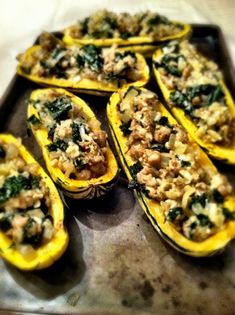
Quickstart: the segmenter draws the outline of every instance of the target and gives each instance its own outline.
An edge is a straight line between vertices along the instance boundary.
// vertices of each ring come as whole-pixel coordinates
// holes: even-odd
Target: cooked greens
[[[224,96],[223,90],[222,89],[220,85],[205,84],[203,85],[198,85],[190,87],[189,87],[183,92],[178,90],[172,91],[170,95],[170,99],[174,105],[179,107],[183,109],[186,115],[193,117],[195,113],[193,113],[196,108],[198,108],[206,106],[210,106],[212,103],[220,101]],[[200,101],[196,103],[194,102],[195,98],[199,98]]]
[[[4,181],[3,185],[0,189],[0,203],[3,203],[9,199],[9,198],[17,196],[22,190],[27,190],[37,188],[39,187],[39,178],[35,176],[31,175],[29,176],[25,176],[21,174],[17,175],[19,176],[13,176],[9,177]]]
[[[46,109],[47,108],[51,115],[53,119],[55,119],[57,122],[68,117],[68,113],[70,109],[72,109],[71,101],[68,97],[64,96],[61,96],[52,101],[47,101],[45,105]]]
[[[6,155],[6,153],[2,145],[0,145],[0,158],[4,158]]]
[[[48,145],[47,144],[47,148],[49,152],[56,151],[59,149],[62,151],[66,151],[66,150],[68,146],[68,144],[64,141],[60,139],[58,139],[52,143]]]

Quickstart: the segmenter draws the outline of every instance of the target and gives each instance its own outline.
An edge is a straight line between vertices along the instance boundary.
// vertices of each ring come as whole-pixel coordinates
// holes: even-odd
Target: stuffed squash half
[[[111,131],[125,171],[130,182],[128,187],[135,189],[139,202],[155,228],[165,240],[182,253],[193,256],[208,256],[220,251],[235,236],[235,197],[232,193],[232,189],[226,178],[219,173],[207,156],[174,119],[159,101],[157,96],[152,92],[142,88],[131,87],[127,89],[122,89],[111,96],[107,110]]]
[[[61,187],[66,195],[76,199],[97,197],[104,194],[114,186],[118,176],[118,166],[115,158],[108,144],[106,131],[101,130],[100,124],[95,115],[85,102],[80,98],[62,89],[51,89],[41,89],[33,91],[30,98],[28,108],[28,123],[42,151],[47,168],[54,181]]]
[[[195,47],[186,41],[180,43],[176,42],[172,42],[158,50],[154,53],[153,60],[154,71],[157,81],[168,104],[173,114],[199,145],[203,147],[211,156],[230,164],[235,164],[235,109],[234,102],[222,79],[222,75],[215,63],[202,56],[195,48]]]
[[[55,186],[49,177],[29,153],[22,144],[20,140],[8,134],[1,134],[0,137],[0,256],[18,268],[24,270],[33,270],[45,268],[54,263],[64,252],[68,243],[68,235],[63,226],[64,214],[64,207]]]
[[[116,44],[120,47],[130,49],[134,51],[149,55],[153,52],[160,43],[175,39],[179,39],[189,35],[191,29],[190,25],[168,20],[166,17],[153,12],[148,11],[134,14],[126,13],[116,13],[106,10],[100,10],[90,16],[78,21],[78,23],[69,27],[64,30],[64,34],[63,41],[67,44],[76,44],[80,45],[93,44],[105,47]]]
[[[114,46],[108,49],[103,49],[98,47],[93,44],[86,45],[82,47],[70,46],[65,46],[60,40],[50,33],[43,33],[39,39],[39,44],[31,47],[24,53],[18,56],[19,63],[17,69],[17,73],[31,80],[40,84],[54,86],[76,90],[80,92],[84,92],[97,94],[108,93],[115,91],[120,87],[129,85],[144,86],[147,82],[149,78],[149,70],[145,60],[142,55],[127,51],[123,51],[117,50]]]

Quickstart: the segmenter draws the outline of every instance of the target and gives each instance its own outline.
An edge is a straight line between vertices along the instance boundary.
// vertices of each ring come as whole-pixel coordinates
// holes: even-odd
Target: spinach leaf
[[[89,65],[90,69],[98,73],[103,66],[103,59],[101,56],[101,49],[98,47],[92,44],[90,44],[82,47],[81,50],[82,50],[84,54],[83,57],[85,62]]]
[[[182,167],[186,167],[191,166],[191,163],[188,161],[184,160],[181,158],[177,156],[177,158],[180,162]]]
[[[123,122],[120,126],[120,128],[124,136],[126,136],[130,134],[131,132],[130,128],[131,122],[131,120],[127,121],[129,122]]]
[[[3,216],[0,220],[0,230],[4,232],[6,232],[12,228],[12,223],[11,223],[13,215],[8,215]]]
[[[220,85],[204,84],[195,86],[191,87],[188,87],[187,90],[188,99],[191,100],[195,97],[202,95],[207,96],[206,101],[203,101],[205,102],[201,104],[204,106],[210,105],[214,102],[217,101],[224,96],[224,94]]]
[[[211,227],[212,225],[212,223],[209,219],[207,215],[202,214],[198,214],[197,216],[198,222],[199,220],[199,225],[202,226],[207,226],[207,225]]]
[[[131,180],[128,185],[128,189],[139,189],[140,188],[140,184],[137,182],[136,177],[135,179],[131,179]]]
[[[222,203],[224,201],[224,197],[223,196],[217,189],[213,189],[210,193],[209,198],[209,200],[219,203]]]
[[[181,207],[172,207],[174,208],[170,208],[166,218],[168,218],[166,219],[172,222],[176,220],[176,219],[181,217],[183,213],[183,208]]]
[[[35,176],[31,175],[28,177],[24,176],[20,174],[21,175],[8,177],[5,181],[3,185],[0,189],[0,203],[4,203],[5,202],[12,197],[14,197],[18,195],[22,190],[28,190],[36,188],[38,188],[40,180],[40,177]]]
[[[197,221],[192,222],[190,226],[189,227],[190,231],[189,238],[192,239],[193,237],[193,232],[197,226],[201,226],[202,227],[207,226],[211,228],[212,226],[213,228],[213,223],[209,220],[208,216],[203,214],[199,214],[195,217],[197,217]]]
[[[197,226],[198,225],[196,221],[195,221],[191,223],[189,227],[189,238],[192,239],[193,237],[193,232]]]
[[[115,55],[115,60],[117,63],[120,59],[121,60],[126,57],[129,56],[135,59],[136,60],[137,58],[135,53],[130,51],[126,51],[122,52],[116,52]]]
[[[100,24],[99,30],[96,30],[91,33],[92,37],[95,38],[109,38],[113,37],[113,33],[114,31],[117,27],[117,21],[109,16],[105,16],[102,21],[101,26]]]
[[[117,21],[113,18],[109,17],[111,16],[107,16],[104,18],[104,22],[109,25],[109,26],[112,30],[116,30],[114,29],[117,28]]]
[[[170,96],[170,100],[178,107],[183,109],[185,113],[186,114],[192,117],[193,117],[193,112],[196,107],[208,106],[212,104],[213,102],[218,101],[223,97],[224,97],[224,93],[220,85],[205,84],[203,85],[198,85],[190,87],[187,88],[185,92],[182,92],[178,90],[171,92]],[[195,97],[202,96],[202,95],[206,96],[205,100],[196,106],[196,105],[192,106],[192,101]]]
[[[27,120],[27,122],[31,124],[36,126],[37,125],[41,124],[40,118],[39,120],[34,114],[30,116]]]
[[[40,208],[44,215],[47,216],[49,208],[48,210],[48,206],[45,198],[41,199],[40,201],[41,205],[40,203]]]
[[[155,143],[151,145],[151,149],[161,152],[169,153],[167,152],[171,151],[163,144],[157,143]]]
[[[40,184],[41,178],[39,176],[35,176],[30,174],[30,177],[29,177],[31,184],[31,189],[35,189],[40,188]]]
[[[147,22],[147,24],[151,26],[155,26],[161,24],[170,24],[170,21],[164,16],[157,14],[154,17],[150,18]]]
[[[178,62],[180,58],[186,60],[184,56],[185,55],[172,53],[170,54],[168,54],[164,55],[160,63],[156,62],[155,61],[155,66],[158,67],[162,67],[169,73],[178,77],[180,77],[182,74],[182,69],[181,71],[178,67]]]
[[[130,172],[132,176],[132,179],[129,183],[128,188],[131,189],[135,189],[142,192],[144,194],[149,198],[152,198],[149,196],[149,192],[145,187],[145,185],[141,184],[138,183],[137,179],[137,175],[143,168],[143,167],[140,161],[137,161],[136,163],[131,166],[130,167]]]
[[[43,231],[43,227],[39,232],[37,228],[37,223],[33,218],[29,217],[27,222],[23,230],[23,239],[22,243],[29,244],[33,245],[35,247],[39,245],[41,243],[42,239]]]
[[[130,171],[132,178],[132,179],[129,184],[128,187],[130,189],[140,189],[141,185],[137,182],[137,178],[136,177],[139,172],[143,169],[143,167],[140,161],[139,160],[131,166],[130,167]]]
[[[76,60],[77,66],[79,69],[84,67],[84,60],[82,56],[78,54],[76,57]]]
[[[61,64],[63,59],[65,59],[65,55],[60,53],[67,50],[65,49],[67,48],[60,46],[58,47],[56,47],[52,52],[50,58],[56,61],[52,63],[51,63],[46,59],[40,60],[40,64],[43,69],[46,76],[51,76],[49,75],[55,76],[58,78],[67,78],[67,75],[64,68]]]
[[[120,87],[125,83],[120,79],[124,78],[125,80],[126,76],[126,71],[127,71],[132,68],[131,67],[127,62],[123,62],[122,66],[119,69],[119,71],[117,71],[117,68],[115,72],[110,72],[106,74],[105,75],[105,79],[111,81],[112,81],[116,80],[117,82],[116,83],[118,87]],[[127,56],[129,56],[135,60],[137,58],[135,53],[133,52],[116,52],[115,54],[115,58],[114,62],[118,62]]]
[[[88,29],[89,29],[88,25],[89,21],[89,17],[87,17],[82,21],[80,23],[82,35],[84,35],[88,34]]]
[[[133,177],[135,178],[138,173],[143,169],[143,167],[140,161],[139,160],[131,166],[130,167],[130,172],[132,176]]]
[[[83,140],[81,135],[81,131],[85,132],[87,131],[86,126],[82,123],[72,122],[71,126],[72,130],[72,138],[74,142],[79,142]]]
[[[49,129],[48,132],[48,139],[52,139],[51,140],[53,139],[56,127],[56,124],[51,125],[48,129]]]
[[[200,105],[205,106],[207,106],[212,104],[213,102],[218,101],[224,96],[224,94],[220,85],[204,84],[200,85],[198,85],[190,87],[188,87],[186,93],[190,101],[195,97],[202,95],[203,95],[207,96],[206,100]]]
[[[191,86],[187,88],[186,92],[186,96],[189,101],[190,101],[196,97],[200,95],[201,91],[201,89],[200,85],[195,85],[197,86]]]
[[[167,117],[166,116],[162,116],[157,122],[159,124],[163,126],[165,126],[172,129],[173,127],[169,122]]]
[[[206,200],[207,198],[205,193],[204,193],[200,195],[193,195],[190,203],[190,208],[191,210],[193,205],[198,203],[204,208],[205,208],[206,202]]]
[[[123,94],[123,98],[124,100],[131,91],[135,91],[136,93],[135,92],[136,95],[134,96],[137,96],[141,94],[141,90],[140,89],[135,87],[136,86],[129,86],[124,95]]]
[[[28,102],[28,104],[31,104],[35,109],[36,107],[36,105],[41,102],[40,101],[39,99],[33,100],[34,99],[29,99]]]
[[[65,69],[62,67],[61,66],[59,62],[58,62],[54,65],[53,66],[49,64],[47,60],[40,60],[40,64],[44,71],[45,76],[53,76],[53,75],[57,77],[58,78],[65,78],[66,80],[67,76],[65,72]]]
[[[125,40],[126,39],[127,39],[132,36],[134,36],[130,33],[132,32],[126,31],[124,32],[122,32],[120,36],[121,38]]]
[[[227,208],[223,207],[222,210],[224,216],[226,220],[234,220],[235,218],[234,213]]]
[[[53,119],[55,119],[57,122],[61,120],[69,118],[68,117],[68,113],[71,108],[72,110],[72,107],[70,99],[66,96],[60,96],[53,101],[49,101],[45,103],[45,106],[48,110]]]
[[[56,141],[48,145],[47,144],[47,148],[49,152],[56,151],[59,149],[64,152],[65,152],[68,147],[68,145],[64,140],[58,139]]]
[[[1,144],[0,146],[0,158],[5,158],[6,154],[5,150]]]
[[[141,184],[139,184],[136,178],[134,178],[129,182],[128,187],[128,189],[132,189],[130,190],[136,189],[136,190],[141,192],[147,196],[147,197],[151,199],[150,195],[149,197],[149,192],[145,187],[145,185]]]
[[[60,46],[58,47],[57,47],[52,51],[51,56],[52,59],[57,59],[61,52],[66,51],[66,48]]]
[[[31,68],[28,66],[21,65],[20,67],[23,73],[27,74],[28,76],[31,72]]]
[[[84,159],[78,158],[73,162],[73,163],[76,169],[79,170],[83,169],[87,164],[87,163]]]
[[[191,166],[191,163],[188,161],[186,161],[182,159],[180,161],[182,167],[186,167]]]
[[[176,91],[172,91],[170,95],[170,99],[178,106],[183,106],[183,103],[188,101],[187,99],[187,95],[184,93],[178,90],[174,90]]]
[[[192,104],[188,99],[187,94],[179,91],[180,90],[174,90],[176,91],[172,91],[170,95],[170,99],[175,105],[176,106],[183,109],[186,115],[193,117],[193,114],[194,108]]]
[[[212,104],[212,103],[220,100],[220,99],[224,97],[224,93],[220,85],[216,85],[218,86],[211,86],[211,90],[209,96],[208,94],[207,103],[208,105]]]

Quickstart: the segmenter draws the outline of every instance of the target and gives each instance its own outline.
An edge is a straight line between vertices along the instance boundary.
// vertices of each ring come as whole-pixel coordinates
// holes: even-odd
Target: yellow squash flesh
[[[71,27],[66,28],[64,32],[63,41],[68,45],[76,45],[80,46],[89,44],[93,44],[97,46],[104,47],[108,47],[114,45],[118,45],[119,48],[123,48],[129,50],[143,54],[145,56],[151,56],[156,49],[156,47],[162,44],[171,40],[177,40],[185,38],[189,36],[191,32],[191,27],[189,24],[185,24],[176,22],[173,22],[174,25],[178,24],[182,25],[182,30],[175,35],[171,35],[165,36],[161,38],[156,41],[149,36],[143,36],[129,37],[128,39],[116,38],[102,38],[98,39],[90,38],[91,39],[83,38],[76,38],[72,37],[71,32]]]
[[[233,144],[229,146],[225,146],[208,142],[205,141],[197,136],[197,132],[198,128],[188,116],[186,116],[183,110],[177,107],[172,107],[171,109],[172,113],[178,121],[187,131],[191,136],[202,148],[206,150],[209,155],[214,158],[226,163],[235,165],[235,138]],[[160,88],[166,102],[169,100],[170,94],[173,90],[169,90],[162,80],[159,72],[157,68],[153,66],[154,73],[157,82]],[[226,103],[230,111],[231,116],[235,117],[235,105],[231,95],[228,89],[223,81],[219,81],[225,95]],[[153,61],[157,60],[162,53],[160,48],[153,54]]]
[[[65,176],[61,169],[52,165],[50,157],[46,146],[52,142],[48,138],[48,133],[45,127],[40,126],[36,128],[32,128],[32,131],[42,151],[43,157],[47,168],[53,180],[63,189],[64,193],[70,197],[77,199],[89,199],[100,196],[104,194],[111,189],[116,182],[118,177],[119,172],[117,163],[113,153],[109,146],[107,142],[107,170],[105,174],[97,178],[93,178],[89,180],[81,180],[71,179]],[[83,113],[88,120],[96,118],[93,112],[85,102],[80,98],[63,89],[57,89],[52,90],[64,95],[71,97],[71,101],[82,109]],[[39,89],[32,92],[30,100],[36,100],[41,94],[45,93],[49,93],[52,89]],[[38,119],[39,117],[37,110],[33,106],[29,101],[28,112],[28,117],[35,115]]]
[[[167,221],[164,215],[160,210],[159,203],[155,200],[149,198],[141,192],[135,191],[136,195],[140,204],[154,227],[163,238],[172,246],[179,251],[187,255],[198,257],[209,256],[219,252],[235,237],[235,221],[229,221],[223,229],[202,242],[195,242],[184,237],[183,234],[179,233],[171,223]],[[129,180],[132,179],[130,168],[136,161],[133,160],[128,153],[127,137],[124,137],[120,127],[122,123],[119,117],[117,106],[120,101],[120,97],[118,93],[114,93],[111,97],[107,109],[107,113],[110,127],[115,145],[119,155],[122,165]],[[198,146],[189,136],[192,150],[199,151],[200,155],[199,162],[205,168],[213,175],[219,173],[208,157]],[[168,118],[170,124],[177,124],[176,120],[171,115],[162,104],[158,108],[161,113]],[[229,208],[235,215],[235,196],[233,195],[226,199],[224,206]]]
[[[20,61],[17,67],[17,73],[22,76],[28,79],[41,85],[47,86],[51,86],[69,89],[69,90],[73,91],[82,92],[90,94],[96,94],[101,95],[113,92],[117,90],[118,86],[111,82],[107,82],[97,81],[89,79],[83,78],[79,81],[74,81],[71,79],[57,78],[53,76],[49,78],[47,77],[41,77],[37,75],[26,74],[22,69],[22,65],[23,63],[33,59],[33,55],[40,51],[40,45],[34,45],[26,50],[26,52],[20,57]],[[127,87],[131,85],[138,87],[144,86],[148,82],[149,78],[149,69],[144,57],[140,54],[136,54],[138,63],[141,67],[142,71],[142,78],[134,82],[124,84],[123,87]]]
[[[27,164],[34,163],[38,164],[38,173],[42,178],[50,191],[50,196],[51,204],[49,212],[53,219],[53,224],[55,232],[51,240],[47,243],[41,246],[28,255],[23,255],[18,251],[14,247],[11,239],[2,232],[0,232],[0,256],[7,261],[18,268],[24,270],[33,270],[42,269],[50,266],[63,254],[67,247],[68,241],[68,235],[63,225],[64,217],[64,207],[59,195],[54,184],[50,178],[20,142],[16,138],[9,134],[0,134],[0,139],[5,143],[14,143],[19,149],[20,154],[22,158]]]

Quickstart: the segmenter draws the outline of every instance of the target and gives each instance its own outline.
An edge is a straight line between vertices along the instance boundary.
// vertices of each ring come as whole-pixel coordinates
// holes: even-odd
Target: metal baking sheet
[[[0,314],[8,315],[15,314],[77,314],[116,315],[173,314],[178,315],[201,314],[228,315],[235,314],[235,241],[220,255],[209,258],[191,258],[177,252],[164,242],[153,228],[135,198],[132,192],[128,190],[125,176],[122,172],[116,188],[105,196],[95,200],[79,201],[64,198],[66,220],[66,224],[70,237],[69,247],[61,259],[48,269],[35,272],[22,272],[0,260]],[[43,161],[38,147],[33,137],[28,135],[25,121],[26,115],[27,101],[32,90],[39,86],[15,75],[0,103],[0,132],[9,132],[22,138],[25,145],[37,158],[43,166]],[[220,29],[212,25],[194,25],[192,41],[206,54],[218,62],[224,73],[228,85],[235,98],[235,79],[231,62]],[[80,95],[88,102],[103,124],[104,128],[108,131],[105,111],[108,98]],[[217,166],[235,185],[235,167],[223,165],[217,162]],[[148,87],[154,91],[158,92],[155,82],[151,80]]]

